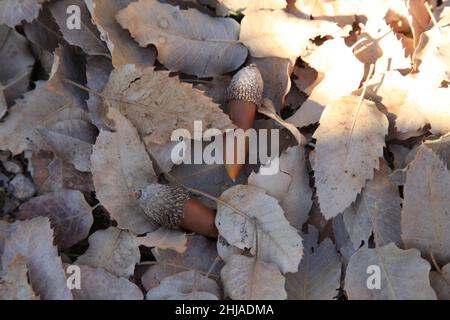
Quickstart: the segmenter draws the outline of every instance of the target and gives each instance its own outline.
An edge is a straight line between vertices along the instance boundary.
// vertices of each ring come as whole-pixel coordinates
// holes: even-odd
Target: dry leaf
[[[299,230],[308,218],[308,214],[312,205],[312,191],[309,186],[309,178],[306,166],[306,160],[304,154],[304,149],[299,146],[288,148],[280,157],[279,172],[274,175],[265,175],[252,173],[249,177],[248,184],[253,185],[266,191],[268,195],[273,197],[278,200],[283,210],[286,217],[290,224]]]
[[[315,21],[299,18],[282,10],[261,10],[247,13],[241,22],[241,30],[239,39],[243,44],[249,48],[250,52],[253,57],[276,57],[290,59],[293,63],[297,57],[304,55],[311,39],[317,36],[327,36],[325,35],[339,36],[341,29],[334,24],[326,21]]]
[[[65,274],[61,260],[57,253],[57,249],[53,244],[53,231],[50,226],[48,218],[42,217],[38,217],[31,220],[21,221],[15,221],[16,229],[5,242],[1,263],[4,271],[12,263],[18,253],[26,259],[26,263],[29,272],[30,282],[34,292],[42,299],[49,300],[65,300],[72,299],[72,295],[66,284]]]
[[[216,218],[216,225],[220,233],[230,244],[242,249],[249,248],[253,254],[257,254],[259,260],[278,265],[282,273],[291,272],[295,272],[301,259],[303,251],[302,243],[302,239],[297,230],[291,226],[284,216],[283,210],[276,199],[266,194],[265,190],[249,185],[237,185],[227,190],[221,195],[220,199],[234,208],[239,208],[240,213],[232,209],[219,203]],[[245,217],[241,212],[246,213]]]
[[[83,172],[90,172],[90,159],[92,151],[92,147],[95,142],[98,131],[95,126],[90,123],[83,120],[65,120],[54,123],[46,128],[40,130],[40,133],[45,142],[54,153],[63,160],[73,164],[76,169]]]
[[[448,196],[450,192],[450,173],[443,162],[432,150],[425,146],[420,146],[414,160],[409,166],[406,176],[406,182],[404,188],[404,200],[401,220],[402,238],[406,248],[415,248],[419,249],[424,257],[429,257],[431,253],[440,262],[445,263],[450,260],[450,233],[448,232],[450,208],[450,200]]]
[[[138,245],[142,245],[148,247],[156,247],[163,250],[170,249],[177,251],[178,253],[182,253],[186,250],[187,238],[185,232],[176,230],[169,229],[162,227],[150,233],[149,233],[142,237],[137,237],[136,240]]]
[[[89,249],[75,261],[80,265],[87,265],[96,268],[102,268],[116,276],[128,278],[134,273],[135,264],[137,264],[140,260],[140,254],[136,240],[134,235],[128,231],[119,229],[114,227],[111,227],[105,230],[98,230],[89,237]]]
[[[373,176],[373,170],[379,167],[379,158],[383,156],[384,139],[388,129],[388,122],[385,116],[376,108],[375,104],[367,100],[360,101],[360,98],[353,96],[347,96],[327,106],[322,114],[319,127],[313,137],[317,139],[316,148],[317,153],[314,167],[318,199],[322,213],[327,220],[344,211],[354,200],[364,186],[367,180],[371,180]]]
[[[439,271],[432,271],[430,274],[430,279],[431,285],[435,291],[439,300],[450,300],[450,263],[448,263]]]
[[[284,9],[287,4],[285,0],[217,0],[218,4],[216,11],[219,16],[224,16],[229,14],[227,13],[242,13],[247,14],[248,12],[255,11],[263,9],[271,9],[269,10],[278,9]]]
[[[116,14],[122,9],[128,6],[133,0],[84,0],[91,14],[92,18],[101,34],[101,39],[105,41],[111,54],[113,66],[117,68],[127,64],[135,64],[139,67],[148,67],[154,64],[156,56],[156,51],[154,47],[141,48],[131,37],[127,31],[122,28],[116,20]]]
[[[114,70],[106,87],[102,94],[115,99],[109,102],[114,107],[120,110],[136,127],[145,144],[151,142],[163,145],[169,141],[173,130],[180,128],[188,130],[191,135],[185,138],[197,137],[194,133],[194,121],[202,121],[203,128],[214,128],[223,130],[234,127],[229,118],[212,100],[196,89],[192,88],[192,85],[180,82],[176,77],[169,77],[169,71],[155,71],[151,68],[140,70],[131,64],[122,68]],[[206,134],[204,138],[211,137]]]
[[[318,122],[321,114],[323,110],[327,105],[340,98],[350,94],[358,88],[364,74],[364,65],[355,57],[350,48],[346,46],[343,38],[328,40],[322,45],[316,48],[311,53],[301,58],[313,68],[324,75],[323,79],[313,88],[309,97],[297,112],[286,120],[298,127],[303,127]]]
[[[417,249],[402,250],[391,243],[385,246],[372,249],[363,247],[356,252],[351,258],[346,271],[345,288],[349,299],[385,300],[432,300],[436,299],[436,295],[432,288],[428,277],[430,269],[429,263],[420,257],[420,253]],[[369,266],[377,266],[380,271],[380,289],[376,290],[372,290],[368,288],[367,283],[371,274],[375,276],[374,271],[367,272]]]
[[[158,60],[172,71],[179,71],[201,77],[216,76],[235,70],[244,63],[247,56],[247,49],[238,42],[239,24],[231,18],[213,18],[195,9],[180,10],[177,6],[161,3],[156,0],[140,0],[131,4],[117,14],[117,21],[130,32],[142,47],[152,44],[156,46],[158,53]]]
[[[308,227],[308,233],[304,238],[304,243],[305,249],[303,258],[296,273],[288,273],[286,276],[286,290],[288,295],[288,299],[293,300],[328,300],[332,299],[337,295],[340,284],[342,263],[334,245],[328,237],[318,245],[318,230],[310,225]]]
[[[450,133],[446,133],[448,134],[444,135],[438,139],[434,140],[428,140],[424,142],[425,145],[434,151],[447,166],[447,167],[450,171]]]
[[[232,255],[221,271],[221,278],[223,282],[225,294],[234,300],[284,300],[287,296],[285,288],[284,290],[285,279],[275,264],[261,261],[258,257],[247,257],[240,255]]]
[[[143,295],[139,287],[127,279],[120,277],[114,275],[101,268],[95,268],[88,266],[80,265],[81,277],[81,288],[72,290],[73,295],[76,300],[143,300]]]
[[[109,56],[109,52],[107,46],[101,41],[99,32],[93,23],[85,3],[81,0],[58,0],[60,1],[50,3],[49,8],[65,40],[72,45],[80,47],[89,55],[100,55]],[[72,5],[77,6],[80,10],[80,29],[69,28],[68,17],[68,8]]]
[[[49,0],[2,0],[0,3],[0,24],[5,24],[12,28],[19,24],[24,20],[28,22],[33,20],[38,17],[39,11],[43,3]]]
[[[76,106],[86,111],[86,101],[89,95],[88,92],[76,86],[71,83],[67,83],[66,80],[72,81],[81,85],[86,85],[86,60],[84,56],[79,55],[76,47],[67,45],[62,45],[55,50],[54,59],[49,80],[47,83],[48,89],[68,98]]]
[[[31,219],[38,216],[43,216],[49,218],[52,227],[55,231],[55,237],[58,244],[61,249],[69,248],[76,243],[86,238],[93,223],[91,208],[85,200],[82,193],[76,190],[65,190],[63,189],[56,192],[47,194],[30,199],[19,207],[19,212],[15,215],[20,219]]]
[[[291,62],[287,59],[283,59],[274,57],[262,58],[256,58],[250,57],[249,62],[255,64],[260,72],[264,82],[264,89],[263,96],[271,100],[274,104],[277,112],[279,112],[284,108],[285,102],[285,98],[291,87],[290,75],[293,68]]]
[[[387,174],[381,171],[375,170],[373,181],[368,181],[364,189],[357,199],[355,203],[345,210],[343,214],[345,224],[355,249],[359,248],[363,241],[366,245],[373,231],[374,236],[374,240],[377,246],[383,246],[393,241],[398,247],[402,247],[400,224],[401,199],[397,187],[391,183]]]
[[[215,281],[203,275],[197,271],[185,271],[169,276],[162,280],[159,286],[148,291],[146,296],[146,300],[218,300],[221,295],[221,290]]]
[[[214,242],[200,235],[188,235],[187,248],[182,254],[170,249],[164,250],[153,249],[152,251],[157,261],[157,265],[150,267],[141,278],[142,284],[147,291],[158,286],[164,278],[180,272],[189,270],[198,271],[214,279],[218,280],[220,270],[223,265],[218,258],[216,247]]]
[[[6,274],[2,278],[0,282],[0,300],[37,300],[38,298],[35,294],[28,280],[28,269],[26,263],[26,259],[18,253],[14,258],[8,268]]]
[[[115,123],[115,132],[109,132],[102,129],[93,148],[91,159],[91,166],[97,198],[117,222],[119,228],[128,229],[138,234],[144,233],[155,230],[156,226],[147,218],[142,209],[133,196],[134,192],[156,181],[156,177],[152,167],[152,163],[133,125],[117,110],[113,108],[108,108],[107,117]]]
[[[33,181],[35,182],[39,194],[44,194],[50,192],[57,191],[61,189],[71,189],[78,190],[89,193],[94,190],[92,176],[90,173],[77,171],[73,165],[57,157],[54,157],[52,153],[47,151],[41,151],[37,152],[33,152],[31,159]]]
[[[28,48],[29,44],[27,40],[20,34],[18,32],[3,25],[0,25],[0,61],[2,61],[2,67],[0,71],[0,95],[4,95],[4,99],[6,103],[1,103],[5,106],[13,104],[14,100],[20,97],[28,90],[32,71],[35,60]],[[0,16],[2,11],[0,7]]]
[[[315,19],[335,22],[342,27],[353,23],[357,20],[357,16],[361,14],[361,10],[362,0],[328,0],[324,1],[310,0],[296,0],[294,5],[301,15]]]

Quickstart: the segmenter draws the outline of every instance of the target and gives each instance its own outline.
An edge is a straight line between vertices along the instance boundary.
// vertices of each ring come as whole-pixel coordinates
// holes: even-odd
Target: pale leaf
[[[45,142],[54,153],[60,158],[74,165],[77,170],[84,172],[89,172],[91,164],[90,159],[93,145],[95,142],[98,131],[95,126],[90,123],[83,120],[75,120],[65,120],[54,123],[40,130],[40,133]]]
[[[364,189],[357,199],[355,203],[345,210],[343,214],[345,224],[355,249],[359,248],[362,242],[367,243],[373,231],[375,243],[380,246],[393,242],[398,246],[402,246],[400,224],[401,199],[397,187],[391,183],[387,174],[376,170],[373,181],[368,181]]]
[[[216,76],[235,70],[244,63],[247,56],[247,49],[237,41],[239,33],[239,24],[231,18],[213,18],[195,9],[180,10],[177,6],[161,3],[156,0],[140,0],[131,4],[117,14],[117,20],[124,28],[128,29],[131,34],[139,43],[142,48],[150,44],[155,45],[158,51],[158,60],[172,71],[179,71],[201,77]]]
[[[137,264],[140,260],[140,254],[135,236],[128,231],[119,229],[114,227],[111,227],[105,230],[101,230],[97,231],[89,237],[89,247],[87,251],[76,260],[76,264],[87,265],[96,268],[102,268],[116,276],[128,278],[134,273],[135,264]]]
[[[28,268],[31,285],[34,291],[41,299],[48,300],[68,300],[72,299],[72,295],[66,284],[66,279],[61,259],[57,253],[57,249],[53,244],[53,231],[50,226],[48,218],[42,217],[38,217],[31,220],[19,221],[13,223],[17,226],[15,230],[5,242],[4,249],[1,262],[4,270],[10,265],[18,253],[26,259],[26,264]]]
[[[101,39],[105,41],[111,54],[113,66],[117,68],[127,64],[135,64],[139,67],[148,67],[154,64],[156,56],[156,51],[154,47],[141,48],[131,37],[127,31],[122,28],[116,20],[116,14],[122,9],[126,7],[134,1],[131,0],[84,0],[91,14],[92,18],[101,34]]]
[[[283,210],[276,199],[266,194],[265,190],[249,185],[237,185],[223,192],[220,198],[224,202],[246,214],[239,213],[232,209],[219,203],[216,219],[216,225],[220,233],[230,244],[242,249],[249,248],[253,254],[257,252],[258,258],[263,261],[276,264],[280,269],[282,273],[291,272],[295,272],[301,259],[303,250],[302,243],[302,239],[297,230],[289,224],[284,215]]]
[[[143,300],[143,295],[139,287],[127,279],[120,277],[114,275],[101,268],[95,268],[84,265],[80,265],[81,281],[81,288],[72,290],[73,295],[75,300]]]
[[[19,24],[24,20],[28,22],[33,20],[38,17],[39,11],[42,5],[41,4],[49,0],[2,0],[0,3],[0,24],[5,24],[10,27],[14,27]]]
[[[436,299],[436,295],[430,285],[429,277],[430,264],[425,260],[420,257],[420,253],[417,249],[402,250],[391,243],[385,246],[372,249],[363,247],[356,252],[351,258],[346,271],[345,288],[349,299],[364,300],[362,299],[373,300],[432,300]],[[376,266],[380,272],[374,273],[371,271],[372,276],[380,275],[380,289],[375,290],[368,288],[367,283],[371,282],[370,275],[367,271],[369,266]]]
[[[325,218],[329,219],[344,211],[356,198],[357,194],[361,191],[367,180],[371,180],[374,174],[373,170],[379,167],[379,158],[383,156],[383,148],[385,144],[385,136],[388,130],[388,122],[385,116],[376,108],[375,104],[367,100],[360,101],[360,97],[348,96],[338,100],[327,106],[322,114],[319,127],[313,137],[317,139],[316,148],[316,159],[314,165],[317,193],[321,210]]]
[[[152,167],[152,163],[133,125],[117,110],[109,107],[107,117],[115,122],[115,132],[101,131],[94,146],[91,158],[91,166],[97,198],[117,222],[119,228],[128,229],[139,235],[156,229],[156,225],[149,220],[133,196],[133,193],[156,181],[156,177]]]
[[[303,258],[296,273],[290,273],[286,274],[286,290],[288,295],[288,299],[293,300],[332,300],[338,293],[338,289],[340,285],[342,263],[339,255],[336,250],[335,246],[329,238],[322,241],[319,247],[318,240],[318,231],[313,226],[308,226],[308,233],[304,238],[304,243],[305,249]]]
[[[177,251],[178,253],[182,253],[186,250],[187,238],[185,232],[177,230],[169,229],[162,227],[155,231],[151,232],[142,237],[137,237],[136,240],[138,245],[142,245],[148,247],[156,247],[163,250],[167,249],[171,249]]]
[[[233,255],[221,271],[221,277],[224,287],[225,295],[235,300],[284,300],[287,296],[286,291],[284,287],[285,283],[285,279],[275,264],[264,262],[256,257],[248,257],[240,255]]]
[[[236,13],[241,12],[245,14],[249,12],[264,9],[281,9],[285,8],[287,4],[285,0],[217,0],[218,4],[216,11],[218,15],[224,16],[230,13]]]
[[[306,126],[318,122],[323,109],[329,104],[342,97],[350,94],[359,87],[364,74],[364,65],[356,58],[351,49],[347,46],[342,38],[339,38],[326,41],[323,45],[317,47],[308,54],[302,58],[308,65],[324,75],[323,79],[313,88],[309,97],[295,114],[286,120],[298,127]]]
[[[146,300],[218,300],[221,295],[221,289],[215,281],[201,274],[197,271],[184,271],[170,276],[163,279],[159,286],[148,291],[146,296]]]
[[[423,256],[428,257],[432,254],[439,261],[443,263],[450,261],[450,234],[447,229],[450,225],[450,199],[448,195],[450,192],[450,173],[441,159],[429,148],[425,146],[420,146],[415,158],[410,164],[406,176],[406,182],[404,188],[404,200],[401,220],[402,238],[406,248],[417,248],[422,252]]]
[[[113,71],[103,94],[114,99],[110,102],[112,106],[120,110],[136,127],[145,144],[151,142],[163,145],[169,141],[173,131],[177,129],[183,129],[182,135],[186,130],[191,134],[187,138],[199,136],[194,135],[194,121],[202,121],[203,128],[215,128],[221,130],[233,127],[230,119],[213,101],[191,85],[186,83],[181,83],[177,77],[169,77],[169,71],[155,71],[151,68],[140,70],[133,65],[128,65]],[[207,133],[204,138],[208,137]]]
[[[286,217],[290,224],[300,230],[302,226],[308,218],[308,214],[312,205],[312,191],[309,186],[309,178],[306,166],[306,160],[304,154],[304,149],[299,146],[288,148],[280,157],[279,160],[279,171],[274,175],[264,175],[260,173],[257,174],[253,173],[248,177],[248,184],[253,185],[262,189],[266,190],[267,194],[277,199],[284,212]]]
[[[158,264],[149,268],[141,278],[142,284],[147,291],[158,286],[164,278],[179,272],[191,270],[198,271],[204,275],[208,275],[212,278],[218,280],[220,271],[223,264],[218,257],[216,246],[215,242],[199,235],[188,236],[187,248],[182,254],[170,249],[162,250],[153,249],[152,251],[156,259]]]
[[[0,300],[37,300],[38,298],[35,294],[28,280],[28,269],[26,263],[26,259],[18,253],[14,258],[9,266],[5,276],[4,276],[0,282]]]
[[[450,263],[448,263],[439,271],[432,271],[430,274],[430,279],[431,285],[435,291],[439,300],[450,300]]]
[[[294,63],[297,57],[304,55],[311,39],[317,36],[322,36],[329,35],[338,36],[341,30],[335,24],[325,21],[315,21],[299,18],[282,10],[261,10],[247,13],[241,22],[241,30],[239,40],[249,49],[252,56],[257,57],[275,57],[291,59]]]

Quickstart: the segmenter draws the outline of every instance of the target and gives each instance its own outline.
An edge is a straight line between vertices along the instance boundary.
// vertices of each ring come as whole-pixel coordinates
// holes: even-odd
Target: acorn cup
[[[153,183],[138,191],[134,195],[147,216],[155,223],[171,229],[182,228],[212,238],[217,238],[218,231],[215,225],[215,212],[198,201],[191,198],[189,193],[186,189],[157,183]]]
[[[252,64],[244,68],[234,75],[228,88],[226,94],[227,103],[226,112],[237,127],[245,131],[253,127],[253,125],[257,109],[262,104],[263,84],[263,79],[256,65]],[[234,181],[244,166],[243,162],[239,164],[237,158],[238,150],[243,151],[246,158],[248,154],[248,138],[246,137],[244,145],[238,145],[236,136],[234,139],[234,159],[232,163],[226,162],[226,138],[224,143],[225,147],[224,157],[225,163],[225,169],[229,177]]]

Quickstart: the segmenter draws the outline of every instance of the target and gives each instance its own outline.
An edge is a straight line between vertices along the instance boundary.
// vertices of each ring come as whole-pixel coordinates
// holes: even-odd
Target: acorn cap
[[[170,228],[175,228],[179,227],[183,219],[185,206],[190,197],[189,192],[183,188],[169,186],[157,183],[153,183],[135,193],[135,197],[147,216],[153,221],[160,225]]]
[[[263,80],[261,75],[256,65],[252,64],[244,68],[234,75],[228,88],[227,87],[226,96],[227,101],[234,100],[248,101],[260,106],[262,102],[263,86]]]

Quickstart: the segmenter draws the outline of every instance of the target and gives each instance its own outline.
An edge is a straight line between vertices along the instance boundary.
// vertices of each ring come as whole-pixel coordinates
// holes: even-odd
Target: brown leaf
[[[50,300],[65,300],[72,299],[72,295],[66,284],[65,274],[61,260],[57,253],[57,249],[53,244],[53,231],[50,226],[48,218],[42,217],[38,217],[31,220],[21,221],[15,221],[16,229],[5,242],[2,258],[2,264],[4,271],[12,262],[18,253],[25,258],[29,273],[31,285],[34,291],[41,299]]]
[[[25,258],[19,254],[15,256],[15,257],[10,264],[6,273],[2,278],[0,285],[0,300],[35,300],[39,299],[35,294],[28,280],[28,269],[26,263],[26,258]]]
[[[76,243],[86,238],[93,223],[93,217],[91,212],[91,208],[85,200],[82,193],[76,190],[63,190],[65,189],[50,193],[30,199],[19,207],[19,212],[15,215],[20,219],[31,219],[35,217],[42,216],[49,218],[52,227],[55,231],[56,241],[61,249],[65,249],[69,248]]]
[[[0,70],[0,95],[3,94],[6,101],[7,105],[12,105],[15,99],[16,99],[23,95],[28,89],[32,70],[35,60],[31,54],[28,47],[29,43],[25,38],[13,29],[11,29],[3,25],[0,25],[0,61],[2,61],[2,67]]]
[[[149,157],[142,143],[134,126],[115,108],[108,108],[107,117],[114,122],[115,132],[110,132],[102,129],[93,148],[91,159],[91,168],[97,197],[102,205],[108,210],[112,218],[116,220],[119,228],[128,229],[139,235],[156,229],[156,225],[149,220],[132,194],[157,180]]]
[[[101,39],[105,41],[111,54],[113,66],[119,68],[127,64],[135,64],[139,67],[146,67],[153,66],[156,56],[156,51],[154,47],[141,48],[131,37],[127,31],[122,28],[116,20],[116,14],[122,9],[128,6],[133,0],[85,0],[86,4],[97,27],[101,34]]]
[[[109,56],[109,52],[107,46],[101,41],[99,32],[93,23],[88,10],[84,1],[80,0],[60,0],[50,4],[48,7],[58,25],[60,30],[63,35],[65,40],[72,45],[78,46],[89,55],[98,55]],[[81,29],[68,29],[68,19],[69,15],[67,11],[70,5],[74,5],[80,8],[80,25]]]
[[[156,0],[140,0],[131,4],[117,14],[117,20],[124,28],[128,29],[132,36],[137,40],[142,48],[151,44],[155,45],[158,51],[158,60],[172,71],[179,71],[201,77],[217,76],[235,70],[244,63],[247,56],[247,49],[238,41],[239,29],[239,24],[231,18],[213,18],[195,9],[180,10],[179,7],[161,3]]]
[[[97,268],[102,268],[116,276],[128,278],[134,273],[135,264],[140,261],[140,254],[136,240],[134,235],[128,231],[119,229],[114,227],[111,227],[105,230],[98,230],[89,237],[89,247],[87,251],[76,260],[76,264],[86,265]]]
[[[12,28],[19,24],[24,20],[28,22],[33,20],[38,17],[39,11],[43,3],[49,0],[19,0],[21,1],[13,0],[4,0],[0,2],[0,24],[5,24]]]

